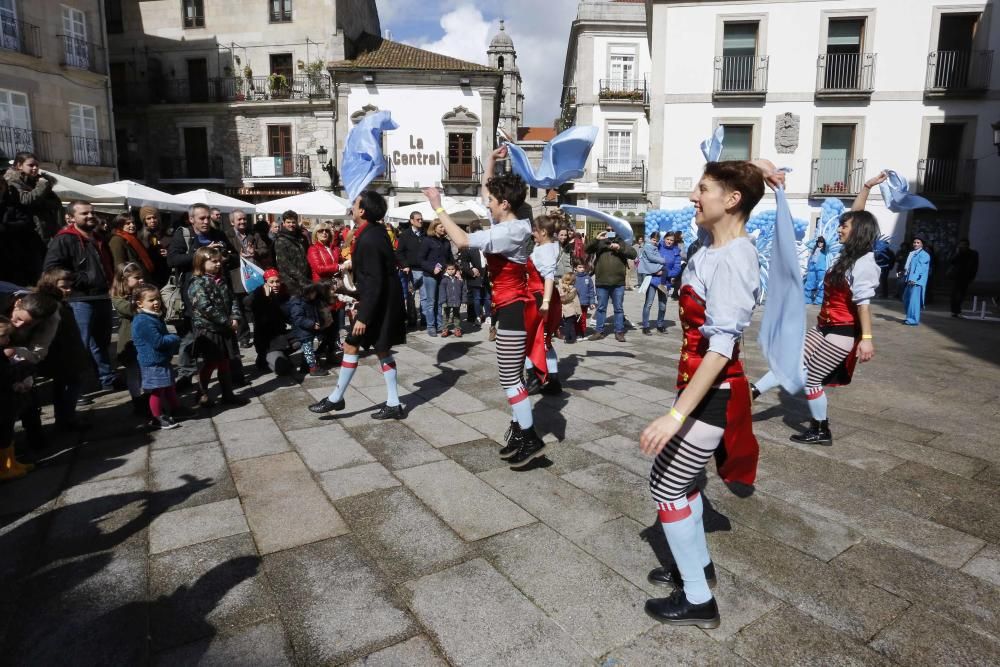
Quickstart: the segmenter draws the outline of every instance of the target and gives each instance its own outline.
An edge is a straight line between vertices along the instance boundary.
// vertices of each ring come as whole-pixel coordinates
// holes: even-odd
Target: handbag
[[[167,282],[160,291],[161,299],[164,309],[164,318],[166,322],[175,322],[183,319],[185,309],[182,292],[177,283],[177,275],[171,275]]]

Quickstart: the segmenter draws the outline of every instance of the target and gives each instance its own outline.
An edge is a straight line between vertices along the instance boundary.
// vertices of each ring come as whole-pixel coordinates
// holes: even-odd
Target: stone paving
[[[28,479],[0,486],[0,621],[4,630],[0,664],[437,665],[976,665],[997,664],[1000,649],[1000,453],[995,432],[1000,414],[1000,326],[929,312],[920,328],[902,327],[898,303],[875,306],[876,361],[863,367],[852,388],[830,392],[834,447],[800,447],[787,439],[807,415],[802,399],[776,395],[763,398],[754,417],[762,449],[758,489],[749,499],[733,497],[710,471],[706,495],[710,549],[717,567],[722,626],[709,631],[661,626],[642,613],[645,599],[665,592],[646,583],[646,573],[666,556],[645,481],[650,462],[639,454],[636,434],[671,402],[680,329],[661,335],[559,346],[566,394],[541,399],[535,409],[552,465],[514,473],[495,454],[509,417],[496,383],[493,346],[480,331],[456,340],[415,336],[397,351],[403,398],[410,411],[405,422],[374,422],[368,415],[385,395],[381,377],[368,358],[357,371],[344,414],[319,418],[305,407],[335,384],[335,376],[294,384],[265,376],[254,381],[251,404],[155,433],[141,431],[120,395],[103,398],[89,413],[94,427]],[[746,356],[755,377],[763,370],[758,346],[750,341]],[[626,312],[638,323],[638,297],[629,292]]]

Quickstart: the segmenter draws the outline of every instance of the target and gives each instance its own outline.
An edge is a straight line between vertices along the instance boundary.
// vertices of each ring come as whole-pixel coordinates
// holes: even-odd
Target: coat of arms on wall
[[[777,153],[782,154],[791,154],[795,152],[798,146],[800,125],[800,117],[789,112],[779,115],[776,120],[775,145]]]

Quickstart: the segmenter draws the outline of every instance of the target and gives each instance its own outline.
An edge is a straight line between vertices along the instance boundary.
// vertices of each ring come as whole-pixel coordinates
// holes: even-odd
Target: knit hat
[[[263,274],[265,281],[273,277],[280,277],[279,273],[275,268],[271,268],[266,270]]]
[[[157,209],[153,207],[149,206],[144,206],[140,208],[139,214],[139,218],[140,222],[144,222],[148,216],[153,215],[159,217]]]

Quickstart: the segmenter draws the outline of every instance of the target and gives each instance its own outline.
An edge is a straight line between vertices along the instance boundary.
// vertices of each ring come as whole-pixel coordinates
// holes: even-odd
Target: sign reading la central
[[[441,155],[439,151],[431,152],[424,152],[424,143],[422,138],[409,135],[409,152],[402,152],[398,150],[393,151],[392,156],[393,163],[397,166],[422,165],[436,166],[441,164]]]

